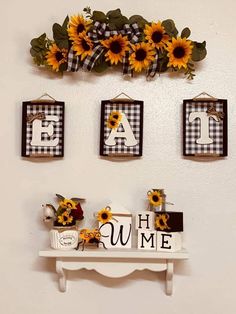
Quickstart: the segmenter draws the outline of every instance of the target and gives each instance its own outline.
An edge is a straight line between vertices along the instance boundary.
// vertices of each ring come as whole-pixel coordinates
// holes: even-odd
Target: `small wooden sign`
[[[143,102],[136,100],[114,98],[116,99],[102,101],[101,110],[101,118],[100,141],[100,156],[121,157],[135,157],[142,156],[143,140]]]
[[[155,213],[156,217],[155,218],[155,228],[157,231],[174,232],[182,232],[183,230],[183,212],[164,211],[160,211]]]
[[[186,156],[220,157],[227,156],[227,99],[205,98],[197,98],[184,100],[183,105],[183,155]]]
[[[22,157],[63,157],[64,153],[64,102],[42,100],[44,101],[29,101],[23,102],[22,119]]]

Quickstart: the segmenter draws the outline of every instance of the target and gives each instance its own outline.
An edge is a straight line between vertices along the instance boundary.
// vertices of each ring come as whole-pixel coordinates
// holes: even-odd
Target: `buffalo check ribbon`
[[[147,70],[146,76],[148,80],[148,78],[153,78],[156,74],[158,70],[158,53],[156,53],[154,61],[152,62]]]
[[[102,54],[106,48],[101,45],[100,38],[109,38],[112,36],[122,34],[120,35],[127,36],[130,43],[137,43],[140,35],[140,32],[137,23],[130,24],[132,25],[126,24],[124,25],[122,30],[111,30],[107,29],[107,27],[106,23],[95,22],[93,28],[91,32],[88,32],[88,35],[93,42],[95,46],[91,55],[86,57],[83,64],[83,69],[88,71],[92,70],[97,60]],[[129,74],[132,72],[129,65],[129,59],[130,53],[128,52],[123,59],[123,74]]]
[[[76,55],[76,53],[72,48],[69,50],[68,57],[68,62],[67,71],[70,72],[77,72],[79,70],[80,66],[80,59],[78,55]]]

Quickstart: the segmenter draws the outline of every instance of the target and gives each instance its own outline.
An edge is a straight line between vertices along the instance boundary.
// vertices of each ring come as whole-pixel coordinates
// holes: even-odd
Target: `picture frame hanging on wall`
[[[120,95],[110,100],[103,100],[101,103],[101,117],[100,140],[100,156],[117,157],[138,157],[142,156],[143,148],[143,101],[131,99],[130,97],[125,94],[126,98],[119,98]]]
[[[23,102],[22,111],[22,138],[21,157],[46,157],[51,158],[64,156],[64,116],[65,106],[64,102],[54,100],[51,96],[50,99],[40,99]]]
[[[185,99],[183,102],[183,156],[210,157],[226,157],[228,154],[227,115],[227,100],[215,98],[204,92],[192,99]]]

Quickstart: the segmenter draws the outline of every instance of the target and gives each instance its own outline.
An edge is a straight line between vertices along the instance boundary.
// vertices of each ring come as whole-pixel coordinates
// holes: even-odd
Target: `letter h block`
[[[150,211],[141,211],[136,213],[135,225],[135,229],[137,230],[141,229],[142,230],[155,230],[154,221],[155,223],[155,213]]]

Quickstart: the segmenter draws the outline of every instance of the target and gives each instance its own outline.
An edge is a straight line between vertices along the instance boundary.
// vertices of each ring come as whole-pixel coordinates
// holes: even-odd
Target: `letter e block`
[[[139,229],[138,232],[138,249],[141,250],[156,250],[157,246],[157,232],[152,230],[145,230]]]
[[[141,211],[136,213],[135,222],[135,229],[137,230],[141,229],[144,230],[154,230],[155,228],[154,224],[155,218],[155,213],[150,211]]]
[[[181,233],[179,232],[157,232],[157,251],[165,251],[174,252],[178,251],[182,249],[182,242]]]

